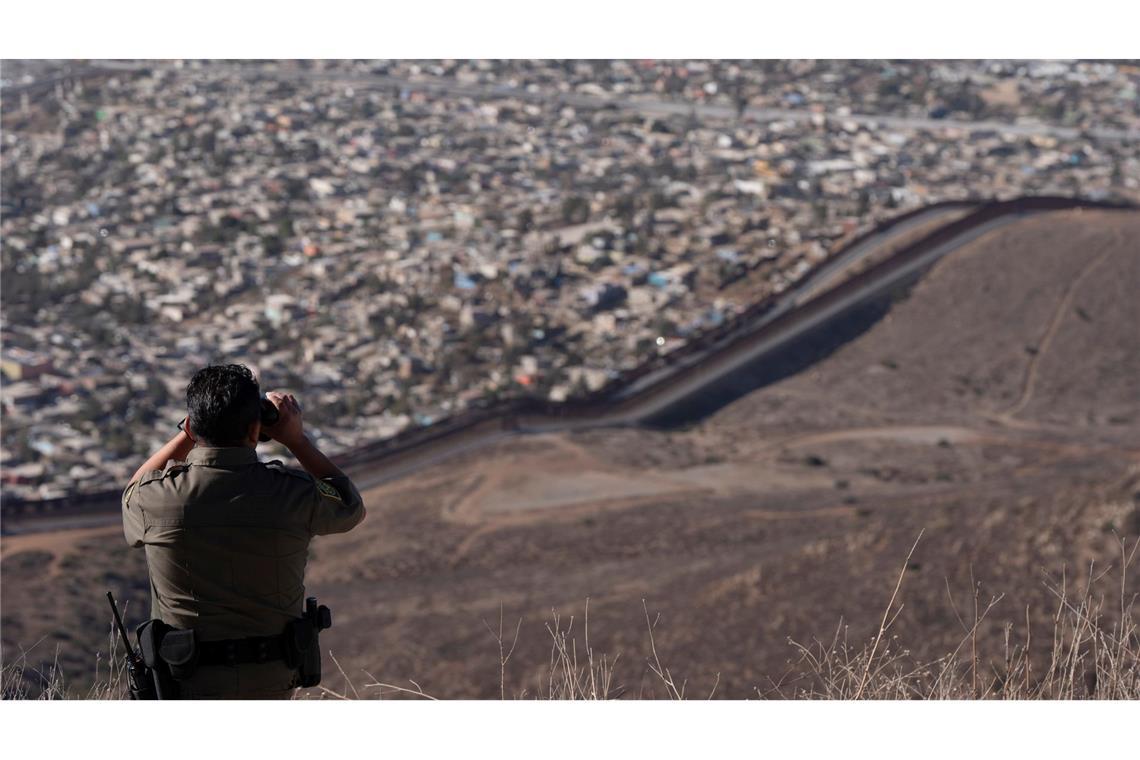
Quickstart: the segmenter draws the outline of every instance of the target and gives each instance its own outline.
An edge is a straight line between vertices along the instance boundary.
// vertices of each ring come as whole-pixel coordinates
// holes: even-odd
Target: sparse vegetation
[[[771,685],[761,696],[837,699],[1008,699],[1019,700],[1140,699],[1140,632],[1136,620],[1135,599],[1125,596],[1126,569],[1134,562],[1140,540],[1129,551],[1122,542],[1119,597],[1104,596],[1096,586],[1096,579],[1105,577],[1090,570],[1088,583],[1075,594],[1063,583],[1058,586],[1045,581],[1056,600],[1052,641],[1047,658],[1039,662],[1032,657],[1027,625],[1019,641],[1019,623],[1005,622],[1002,658],[995,661],[979,656],[979,628],[1002,596],[983,601],[975,592],[972,619],[959,619],[964,634],[954,650],[933,661],[917,662],[890,628],[902,608],[898,593],[910,561],[905,564],[873,642],[860,647],[849,644],[842,622],[829,642],[791,643],[800,654],[793,677]],[[1118,617],[1111,624],[1104,621],[1110,605],[1119,602]]]
[[[1002,598],[1001,594],[985,600],[976,586],[970,616],[957,615],[963,633],[955,649],[933,660],[918,660],[892,630],[904,606],[902,589],[907,571],[920,569],[907,555],[874,637],[862,644],[848,642],[848,628],[842,620],[830,640],[802,643],[788,639],[796,655],[785,674],[755,687],[756,697],[766,699],[1010,699],[1015,700],[1140,699],[1140,631],[1134,597],[1127,596],[1127,574],[1140,549],[1140,539],[1129,546],[1121,540],[1119,568],[1089,568],[1088,581],[1075,591],[1065,582],[1044,581],[1056,601],[1051,642],[1044,657],[1035,656],[1027,622],[1005,622],[1000,659],[981,655],[980,630]],[[616,681],[615,668],[620,656],[597,652],[590,641],[588,599],[579,637],[573,615],[567,620],[553,609],[546,628],[551,638],[551,653],[543,690],[511,690],[509,662],[518,642],[521,619],[512,632],[500,613],[497,629],[483,621],[497,648],[500,699],[599,700],[656,696],[661,689],[670,699],[715,698],[721,675],[717,673],[710,693],[693,694],[659,651],[654,634],[661,616],[652,617],[643,600],[647,633],[645,667],[659,688],[651,694],[633,693]],[[96,656],[94,684],[84,693],[70,690],[58,664],[29,672],[26,652],[1,670],[0,691],[5,699],[126,699],[126,674],[114,635],[109,638],[109,657]],[[361,673],[369,679],[358,688],[330,651],[329,659],[345,681],[340,692],[323,685],[297,698],[357,699],[395,697],[436,698],[412,679],[406,686],[382,682],[366,670]],[[1101,589],[1101,582],[1112,570],[1119,570],[1119,590]]]
[[[85,691],[77,691],[69,686],[59,661],[59,646],[57,645],[51,664],[45,668],[29,665],[28,655],[38,646],[39,642],[27,650],[21,650],[19,657],[11,662],[5,662],[0,670],[0,699],[35,699],[44,700],[77,699],[115,700],[128,698],[126,666],[115,630],[110,628],[108,643],[108,654],[105,658],[102,652],[96,652],[93,684]]]

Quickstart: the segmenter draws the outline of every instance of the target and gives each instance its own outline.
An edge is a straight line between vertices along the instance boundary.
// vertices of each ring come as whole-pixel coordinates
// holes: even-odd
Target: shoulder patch
[[[342,502],[343,500],[339,492],[330,484],[320,479],[314,479],[320,491],[324,496],[335,499]]]

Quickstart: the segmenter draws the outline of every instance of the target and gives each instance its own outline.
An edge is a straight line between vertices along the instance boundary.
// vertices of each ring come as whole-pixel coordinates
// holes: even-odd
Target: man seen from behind
[[[361,522],[366,512],[357,488],[304,434],[301,407],[292,395],[270,392],[263,401],[257,380],[245,365],[209,366],[195,373],[187,388],[188,414],[177,435],[141,466],[124,490],[121,506],[127,543],[146,551],[152,598],[150,640],[139,631],[140,646],[168,676],[165,698],[290,698],[302,680],[304,647],[315,644],[303,626],[304,576],[309,544],[312,536],[346,532]],[[286,447],[304,469],[260,462],[255,449],[263,432]],[[271,403],[278,413],[277,421],[263,429],[262,416],[265,403]]]

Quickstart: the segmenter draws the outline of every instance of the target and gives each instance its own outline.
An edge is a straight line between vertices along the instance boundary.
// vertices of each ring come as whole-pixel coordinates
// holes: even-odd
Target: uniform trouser
[[[199,666],[189,679],[179,681],[180,698],[185,699],[291,699],[295,692],[298,678],[297,671],[288,667],[283,661],[261,663],[250,663],[231,666],[223,665]]]

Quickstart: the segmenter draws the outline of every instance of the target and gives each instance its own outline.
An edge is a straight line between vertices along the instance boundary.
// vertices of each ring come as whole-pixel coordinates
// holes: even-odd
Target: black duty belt
[[[233,665],[253,663],[261,663],[286,659],[286,651],[281,635],[198,642],[198,665]]]
[[[143,662],[150,672],[155,684],[155,694],[158,699],[178,699],[181,692],[179,683],[192,677],[197,667],[283,661],[287,667],[297,671],[297,684],[305,688],[317,685],[321,676],[320,660],[319,631],[331,627],[331,613],[326,606],[318,605],[315,597],[307,597],[303,616],[288,621],[280,635],[251,637],[213,641],[200,641],[194,629],[176,629],[156,618],[144,622],[135,630]]]

